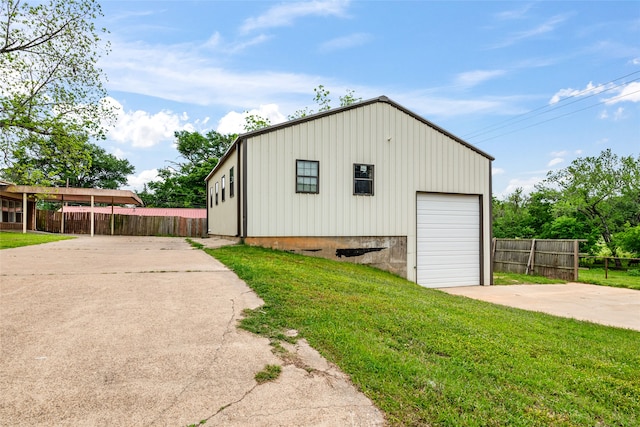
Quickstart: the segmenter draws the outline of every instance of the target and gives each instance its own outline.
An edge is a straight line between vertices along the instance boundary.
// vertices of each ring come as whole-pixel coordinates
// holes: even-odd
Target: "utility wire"
[[[496,138],[514,133],[526,129],[546,123],[554,120],[574,114],[612,101],[613,100],[621,99],[628,96],[638,93],[640,93],[640,89],[623,95],[617,96],[604,101],[599,102],[580,109],[571,111],[561,115],[550,118],[549,119],[534,123],[530,125],[497,135],[475,142],[475,144],[479,144]]]
[[[593,88],[589,88],[582,90],[551,105],[545,105],[503,121],[480,129],[474,132],[464,135],[463,138],[468,139],[476,138],[479,136],[525,121],[543,114],[549,113],[581,101],[587,100],[592,97],[612,90],[620,87],[626,84],[640,80],[640,78],[635,78],[632,80],[612,86],[608,86],[618,81],[640,73],[640,71],[636,71],[599,85]],[[586,93],[589,93],[594,91],[594,93],[585,97],[581,97]],[[521,129],[525,129],[532,126],[528,126]],[[564,113],[561,117],[568,115]],[[566,102],[572,99],[574,99],[570,102]],[[583,110],[575,110],[577,112]],[[599,105],[600,103],[594,105]]]

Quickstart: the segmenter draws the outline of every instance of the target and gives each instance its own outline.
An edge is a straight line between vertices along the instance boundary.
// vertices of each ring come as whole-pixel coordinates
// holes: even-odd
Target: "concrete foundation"
[[[316,256],[339,261],[344,261],[368,265],[394,273],[402,277],[407,278],[407,236],[358,236],[356,237],[246,237],[245,244],[266,247],[312,256]]]

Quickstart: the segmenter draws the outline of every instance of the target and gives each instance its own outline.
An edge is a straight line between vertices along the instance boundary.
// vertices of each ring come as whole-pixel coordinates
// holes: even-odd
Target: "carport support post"
[[[61,203],[62,201],[61,208],[61,226],[60,233],[63,234],[64,234],[64,195],[62,195],[61,198]]]
[[[112,196],[111,215],[110,222],[111,234],[113,237],[114,233],[114,200]]]
[[[94,235],[94,224],[95,220],[94,215],[94,195],[91,195],[91,205],[90,212],[91,218],[90,223],[91,231],[90,233],[92,238]]]
[[[22,214],[23,225],[22,229],[23,234],[26,234],[27,230],[27,219],[28,215],[27,200],[27,192],[23,193]]]

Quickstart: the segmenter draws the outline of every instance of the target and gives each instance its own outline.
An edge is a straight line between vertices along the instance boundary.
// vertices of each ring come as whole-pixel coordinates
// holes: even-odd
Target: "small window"
[[[225,176],[222,176],[221,181],[221,188],[222,202],[226,201],[225,200]]]
[[[229,173],[230,176],[229,181],[229,194],[230,198],[233,198],[234,196],[234,169],[235,168],[231,167]]]
[[[319,173],[319,161],[297,160],[296,163],[296,193],[319,193],[319,187],[318,183]]]
[[[374,195],[374,165],[360,164],[354,164],[354,195]]]
[[[218,200],[219,188],[219,184],[217,181],[215,184],[215,204],[218,205]]]
[[[210,189],[209,194],[210,207],[213,207],[213,203],[214,197],[213,188],[211,188],[210,186],[209,191]]]

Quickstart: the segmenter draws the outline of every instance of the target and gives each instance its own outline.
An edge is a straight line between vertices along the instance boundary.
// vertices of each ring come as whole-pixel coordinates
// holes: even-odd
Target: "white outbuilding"
[[[318,256],[367,264],[391,271],[427,287],[491,285],[491,170],[493,157],[410,111],[386,97],[382,96],[240,135],[206,178],[207,187],[208,233],[212,235],[234,237],[246,243]]]

